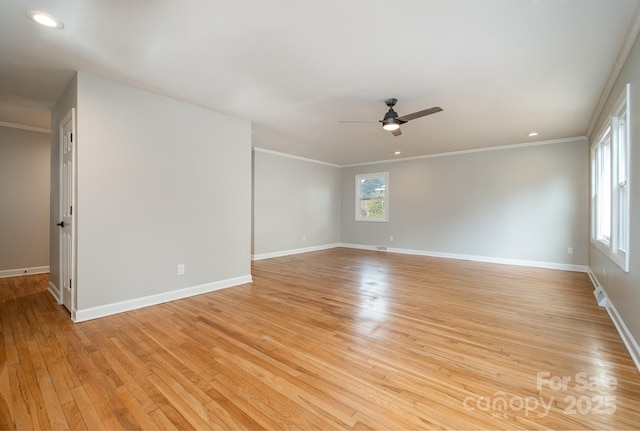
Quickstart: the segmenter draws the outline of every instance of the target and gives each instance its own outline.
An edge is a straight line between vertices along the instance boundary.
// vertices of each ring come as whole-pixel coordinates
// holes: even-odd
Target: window
[[[355,180],[356,199],[355,200],[355,221],[369,221],[388,222],[388,173],[384,173],[380,173],[356,175]]]
[[[611,220],[611,136],[610,127],[608,127],[598,141],[598,143],[594,148],[594,185],[595,226],[594,239],[602,242],[608,246],[610,242]]]
[[[620,266],[623,270],[628,271],[629,261],[628,251],[629,241],[629,157],[630,127],[628,119],[630,118],[628,110],[629,104],[630,84],[626,85],[625,91],[614,107],[609,120],[593,145],[591,153],[592,177],[592,199],[591,203],[592,213],[591,239],[594,244]]]

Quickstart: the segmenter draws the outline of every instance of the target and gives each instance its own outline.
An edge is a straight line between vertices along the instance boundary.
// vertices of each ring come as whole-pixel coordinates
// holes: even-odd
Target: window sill
[[[624,254],[612,252],[609,244],[603,242],[592,238],[591,243],[606,256],[617,265],[625,272],[629,272],[628,256]]]

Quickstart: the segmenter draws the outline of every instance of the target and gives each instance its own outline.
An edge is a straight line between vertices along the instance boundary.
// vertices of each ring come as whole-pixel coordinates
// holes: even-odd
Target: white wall
[[[591,245],[589,251],[589,267],[606,293],[610,302],[624,323],[629,335],[635,339],[635,343],[640,342],[640,190],[640,43],[637,39],[611,91],[605,106],[594,128],[594,133],[588,138],[592,144],[617,99],[622,93],[627,83],[631,83],[630,111],[631,117],[630,179],[629,183],[630,199],[630,237],[629,250],[630,266],[629,273],[625,272],[608,258],[596,247]],[[636,343],[636,354],[640,354],[637,348]]]
[[[588,144],[584,138],[564,142],[440,156],[388,163],[342,168],[341,227],[341,242],[360,245],[381,246],[429,253],[480,257],[522,262],[584,267],[587,263],[588,244],[587,237],[587,188]],[[389,223],[355,222],[354,179],[356,174],[389,171]],[[573,247],[574,255],[567,255],[568,247]]]
[[[186,103],[80,73],[77,78],[77,311],[87,317],[103,314],[104,309],[117,311],[143,303],[138,299],[169,295],[182,290],[212,286],[240,279],[250,279],[251,215],[251,146],[249,122]],[[177,276],[178,264],[185,264],[185,275]],[[107,308],[123,302],[126,306]]]
[[[340,243],[340,168],[315,162],[280,155],[258,149],[254,153],[254,213],[253,254],[256,259],[281,254],[287,254],[295,250],[325,246]]]
[[[47,272],[49,264],[49,180],[50,134],[0,126],[0,276],[11,276],[24,273]]]

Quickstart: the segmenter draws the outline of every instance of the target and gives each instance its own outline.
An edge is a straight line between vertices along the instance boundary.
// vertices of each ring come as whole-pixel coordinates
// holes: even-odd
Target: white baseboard
[[[594,289],[602,289],[602,287],[594,273],[592,271],[589,267],[587,273],[594,287]]]
[[[588,273],[589,266],[525,260],[500,258],[483,256],[436,252],[421,250],[395,248],[384,246],[379,246],[348,243],[336,243],[319,246],[288,250],[276,252],[252,255],[252,260],[259,260],[317,251],[340,247],[376,251],[383,251],[393,253],[453,259],[466,260],[480,262],[532,267]]]
[[[145,307],[159,304],[211,292],[222,289],[252,282],[251,274],[239,277],[201,285],[191,287],[168,292],[124,301],[91,308],[75,310],[72,314],[72,318],[74,322],[80,322],[108,316]]]
[[[386,252],[413,255],[473,261],[480,262],[532,267],[579,272],[588,272],[588,267],[581,265],[566,264],[550,262],[532,261],[528,260],[512,259],[483,256],[448,253],[419,250],[394,248],[390,247],[343,243],[342,247]]]
[[[640,370],[640,347],[626,326],[626,325],[617,311],[615,307],[608,298],[607,298],[605,307],[631,357],[639,372]]]
[[[640,347],[635,339],[627,327],[614,305],[609,298],[605,290],[593,272],[589,269],[588,274],[594,286],[594,296],[595,294],[599,305],[603,306],[606,310],[638,370],[640,372]],[[602,295],[605,296],[603,300],[601,299]]]
[[[329,244],[317,246],[295,249],[293,249],[275,252],[252,255],[252,260],[260,260],[278,257],[282,257],[292,255],[324,250],[325,250],[342,246],[338,242],[333,244]]]
[[[62,298],[61,293],[57,286],[50,281],[49,280],[48,287],[49,285],[48,290],[50,294],[54,297],[58,304],[62,304]]]
[[[339,245],[340,247],[356,249],[364,250],[377,251],[388,251],[388,248],[385,246],[376,246],[359,244],[351,243],[340,243]]]
[[[7,270],[0,270],[0,278],[5,278],[25,275],[40,274],[46,273],[50,272],[50,266],[41,266],[37,267],[22,268]]]

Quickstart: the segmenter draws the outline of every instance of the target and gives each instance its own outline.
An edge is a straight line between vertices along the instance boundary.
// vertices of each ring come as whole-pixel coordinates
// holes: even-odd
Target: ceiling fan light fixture
[[[389,131],[393,131],[399,129],[400,125],[400,124],[393,119],[394,120],[387,121],[383,121],[383,129]]]
[[[27,15],[31,20],[40,25],[48,28],[55,29],[60,29],[64,28],[64,24],[58,19],[44,12],[38,11],[28,11]]]
[[[383,125],[383,129],[389,131],[394,131],[399,129],[401,122],[397,120],[398,115],[393,109],[393,104],[388,104],[391,102],[395,103],[395,99],[388,99],[387,102],[389,109],[381,121]]]
[[[383,130],[391,132],[395,138],[402,135],[402,131],[400,130],[400,126],[412,120],[443,111],[443,109],[437,106],[427,109],[415,112],[411,114],[400,116],[393,109],[397,101],[395,98],[385,99],[385,103],[389,108],[384,117],[379,123],[382,123]],[[338,121],[341,122],[374,122],[372,121]]]

